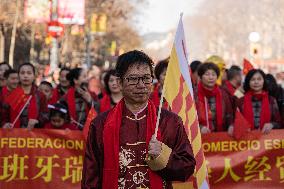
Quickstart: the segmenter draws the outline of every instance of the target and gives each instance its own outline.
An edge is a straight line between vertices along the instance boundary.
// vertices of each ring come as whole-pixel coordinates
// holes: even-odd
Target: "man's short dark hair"
[[[263,90],[267,91],[267,83],[265,79],[265,73],[260,69],[253,69],[249,71],[246,76],[245,79],[243,89],[244,87],[245,92],[249,91],[251,89],[249,83],[250,85],[250,81],[252,78],[256,73],[260,73],[263,78],[264,82],[263,86]]]
[[[105,89],[108,94],[112,94],[111,93],[108,83],[110,79],[111,76],[117,76],[116,71],[114,69],[110,69],[112,70],[107,71],[106,76],[105,74],[104,79]]]
[[[10,70],[6,70],[4,73],[4,78],[8,79],[11,73],[12,74],[18,74],[18,72],[17,71],[13,69],[8,69]]]
[[[228,69],[227,76],[228,80],[232,80],[234,78],[238,75],[240,75],[242,70],[241,69],[239,66],[233,65],[232,65],[229,70]]]
[[[198,70],[199,66],[203,63],[201,61],[197,60],[193,61],[192,61],[190,65],[191,72],[194,73]]]
[[[41,85],[45,85],[51,88],[53,88],[52,84],[50,82],[46,81],[43,81],[39,84]]]
[[[30,66],[31,67],[34,74],[35,76],[36,72],[34,65],[29,62],[25,62],[25,63],[19,65],[18,69],[18,73],[19,73],[21,68],[24,66]]]
[[[220,71],[217,65],[213,63],[209,62],[207,62],[202,64],[201,64],[198,69],[198,75],[200,78],[204,75],[206,71],[211,70],[213,70],[216,74],[218,78],[220,74]]]
[[[146,54],[142,51],[134,50],[125,53],[119,56],[117,62],[116,67],[117,75],[122,79],[129,68],[131,66],[136,64],[147,65],[148,65],[151,71],[151,75],[153,76],[153,62],[151,58]]]
[[[167,69],[169,61],[169,58],[159,61],[155,67],[155,68],[154,72],[156,77],[159,81],[160,78],[160,74],[161,75],[163,71]]]

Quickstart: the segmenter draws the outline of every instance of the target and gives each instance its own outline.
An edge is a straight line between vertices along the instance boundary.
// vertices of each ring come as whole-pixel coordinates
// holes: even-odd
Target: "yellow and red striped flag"
[[[176,113],[182,118],[189,140],[191,143],[196,161],[196,166],[194,175],[185,183],[177,183],[173,184],[174,188],[209,188],[209,185],[207,177],[207,171],[205,159],[202,148],[202,144],[201,137],[196,109],[193,96],[192,84],[190,74],[187,57],[186,43],[184,33],[183,25],[181,16],[177,30],[166,74],[164,86],[164,92],[165,98],[169,104],[172,111]]]

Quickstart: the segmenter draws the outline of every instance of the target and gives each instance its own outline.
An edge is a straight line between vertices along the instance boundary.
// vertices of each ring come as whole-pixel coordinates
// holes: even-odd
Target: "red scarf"
[[[104,154],[104,159],[103,178],[102,189],[118,189],[119,161],[119,135],[122,118],[122,114],[124,105],[124,100],[121,100],[109,113],[107,117],[105,122],[103,134]],[[147,126],[146,143],[147,145],[146,149],[148,149],[148,145],[151,138],[154,133],[156,120],[157,119],[156,114],[156,107],[149,99],[148,104]],[[161,177],[154,172],[149,169],[148,168],[150,180],[150,188],[157,189],[161,189],[163,185]],[[161,137],[160,130],[158,130],[158,134],[157,139],[161,142]]]
[[[10,122],[13,123],[26,103],[30,96],[32,95],[31,99],[28,105],[27,104],[28,112],[28,119],[37,119],[38,117],[38,112],[39,112],[36,100],[36,88],[33,86],[29,95],[26,95],[21,87],[17,87],[17,88],[10,92],[9,96],[6,97],[8,98],[5,98],[6,103],[8,103],[10,107]],[[20,128],[20,119],[19,117],[14,126],[14,128]]]
[[[61,90],[60,87],[60,85],[59,85],[54,89],[53,90],[52,96],[48,103],[49,104],[54,104],[63,96],[65,95],[61,95],[59,91]]]
[[[4,86],[2,89],[2,96],[5,98],[9,93],[10,95],[10,92],[7,87],[8,86]]]
[[[102,99],[100,101],[100,112],[104,112],[111,109],[111,99],[109,95],[108,94],[104,94]]]
[[[261,101],[261,106],[260,123],[260,129],[262,129],[265,123],[269,123],[270,121],[271,115],[269,103],[269,97],[268,93],[263,91],[263,92],[259,94],[255,94],[251,91],[249,91],[245,94],[244,98],[243,111],[244,116],[248,121],[250,123],[251,129],[255,129],[254,120],[254,115],[252,103],[252,97],[254,97]]]
[[[66,99],[68,106],[71,119],[72,118],[76,121],[78,121],[77,118],[76,106],[75,95],[75,89],[74,87],[70,87],[67,92],[66,95]],[[89,111],[89,110],[87,106],[87,103],[86,106],[86,110],[85,108],[86,114],[87,116]]]
[[[155,106],[158,107],[159,107],[160,102],[159,87],[161,86],[157,85],[154,87],[153,93],[152,91],[151,99]],[[168,103],[164,98],[163,102],[163,106],[162,106],[163,108],[168,109]]]
[[[205,98],[215,97],[216,101],[216,127],[217,131],[223,131],[223,125],[222,127],[223,122],[222,109],[222,94],[220,89],[216,84],[213,89],[214,90],[209,90],[204,87],[201,82],[199,82],[198,87],[198,101],[199,105],[197,107],[199,113],[198,115],[200,124],[208,127],[207,122],[207,120],[208,118],[209,128],[212,132],[213,127],[212,124],[212,114],[210,110],[208,102],[205,104]],[[208,115],[206,117],[206,110],[205,105],[207,106],[207,111]]]
[[[58,90],[58,88],[54,88],[56,89],[53,89],[52,96],[50,100],[49,99],[48,104],[54,104],[59,100],[60,96]]]
[[[225,81],[225,84],[229,92],[233,97],[236,90],[234,86],[228,81]]]

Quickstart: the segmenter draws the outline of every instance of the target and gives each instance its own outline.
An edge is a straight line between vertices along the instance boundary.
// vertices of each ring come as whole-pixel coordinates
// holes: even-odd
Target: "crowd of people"
[[[37,71],[33,64],[29,63],[20,64],[17,71],[4,62],[0,64],[0,126],[5,129],[20,128],[34,129],[32,128],[79,130],[90,129],[86,143],[86,149],[82,174],[81,188],[150,188],[171,188],[171,181],[185,181],[193,174],[196,164],[191,145],[180,117],[171,112],[171,108],[165,99],[161,100],[164,83],[169,62],[169,58],[156,63],[154,68],[154,63],[150,57],[141,51],[134,50],[120,55],[115,68],[102,72],[100,76],[101,87],[98,93],[91,92],[91,82],[86,69],[77,67],[72,69],[62,67],[59,73],[59,84],[55,85],[44,79],[37,85]],[[260,130],[264,134],[268,134],[271,130],[284,128],[284,91],[271,74],[266,74],[260,69],[251,69],[247,74],[243,74],[243,70],[238,66],[234,65],[227,69],[221,57],[213,56],[203,62],[194,60],[189,66],[193,92],[201,133],[226,132],[230,135],[234,134],[236,112],[240,112],[247,121],[250,130]],[[91,111],[97,111],[97,116],[88,128],[88,116]],[[160,115],[156,114],[161,102],[162,108]],[[159,124],[156,129],[156,118],[159,117]],[[144,175],[137,180],[137,174]]]
[[[258,129],[265,133],[269,133],[273,129],[277,129],[284,128],[284,90],[276,80],[272,74],[266,74],[260,69],[252,69],[244,76],[243,71],[238,65],[233,65],[227,69],[220,65],[220,57],[218,57],[218,61],[215,62],[216,56],[212,56],[215,58],[210,58],[203,63],[199,61],[194,61],[190,63],[191,78],[193,86],[194,95],[198,116],[200,128],[202,134],[213,132],[227,132],[232,136],[234,127],[236,111],[240,111],[248,122],[251,130]],[[168,59],[158,62],[155,68],[155,72],[158,82],[154,89],[152,96],[153,101],[157,106],[159,103],[159,98],[156,97],[161,95],[164,76],[166,69],[167,69]],[[168,108],[167,104],[164,99],[164,108]]]
[[[61,129],[82,130],[86,121],[89,110],[93,106],[98,114],[107,111],[114,107],[124,96],[122,92],[120,79],[117,75],[117,70],[113,69],[105,71],[101,74],[101,90],[97,94],[89,90],[89,85],[88,70],[81,68],[61,68],[59,75],[59,83],[56,87],[54,84],[44,80],[37,86],[35,83],[36,79],[36,70],[33,64],[29,63],[25,63],[20,65],[17,70],[11,68],[6,62],[0,63],[0,104],[1,108],[0,121],[2,128],[38,128]],[[248,121],[252,130],[259,129],[264,133],[268,133],[272,129],[284,128],[284,90],[277,82],[273,75],[264,73],[261,69],[252,69],[245,75],[239,66],[234,65],[227,69],[210,58],[203,62],[199,61],[191,62],[190,67],[191,77],[201,133],[205,133],[225,131],[232,135],[234,127],[234,119],[236,111],[240,111]],[[150,98],[158,108],[163,86],[169,59],[169,58],[158,62],[155,66],[154,72],[151,76],[154,84]],[[163,108],[171,110],[165,99],[163,102]]]

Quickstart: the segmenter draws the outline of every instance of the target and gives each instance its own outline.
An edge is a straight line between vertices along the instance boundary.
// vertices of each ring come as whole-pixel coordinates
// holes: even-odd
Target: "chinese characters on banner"
[[[222,189],[226,188],[235,189],[271,188],[276,189],[284,188],[284,130],[272,130],[270,134],[266,135],[262,135],[259,131],[254,131],[244,138],[240,140],[234,140],[233,138],[229,137],[227,133],[215,133],[207,134],[202,136],[203,143],[203,147],[208,168],[209,179],[211,188],[216,189],[220,188]]]
[[[80,188],[80,184],[82,176],[82,171],[84,148],[85,143],[81,131],[50,130],[36,129],[32,131],[28,131],[24,129],[20,129],[6,130],[0,129],[0,188],[18,188],[16,189],[27,188],[31,189],[36,188],[51,188],[55,189],[60,188],[76,189]]]
[[[18,188],[16,189],[27,188],[31,189],[38,188],[44,189],[50,188],[55,189],[60,188],[79,189],[82,176],[82,168],[85,143],[81,131],[50,130],[38,129],[31,131],[24,129],[18,129],[8,130],[0,129],[0,188]],[[284,130],[274,130],[268,135],[262,135],[256,131],[252,132],[245,139],[235,140],[226,133],[213,133],[202,136],[203,140],[203,147],[206,158],[210,183],[211,188],[249,189],[271,188],[275,189],[284,187]]]

